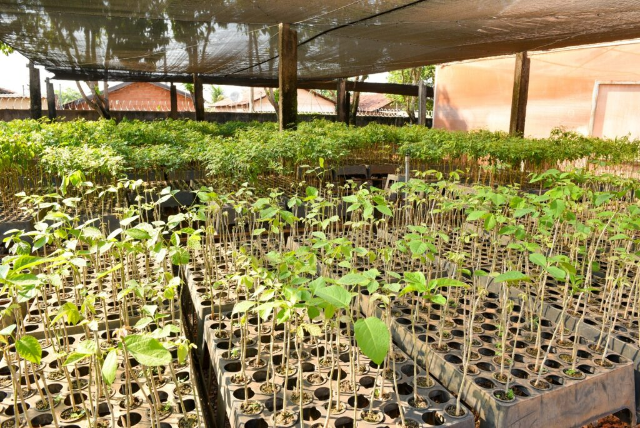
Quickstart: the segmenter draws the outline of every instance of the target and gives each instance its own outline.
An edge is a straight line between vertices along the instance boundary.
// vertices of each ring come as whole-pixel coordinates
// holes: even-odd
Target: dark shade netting
[[[163,76],[197,73],[214,76],[249,78],[277,78],[278,57],[278,22],[289,22],[298,31],[299,49],[299,77],[305,79],[335,78],[473,58],[640,37],[640,1],[634,0],[360,0],[33,0],[0,0],[0,39],[37,63],[51,70],[109,70]]]

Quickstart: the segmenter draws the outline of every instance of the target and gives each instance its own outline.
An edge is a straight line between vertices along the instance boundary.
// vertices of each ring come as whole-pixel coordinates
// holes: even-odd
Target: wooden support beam
[[[169,117],[174,120],[178,118],[177,105],[177,90],[175,84],[171,81],[170,88],[170,112]]]
[[[418,85],[386,83],[347,81],[346,91],[359,92],[380,93],[411,96],[418,96]],[[246,87],[275,88],[279,87],[279,79],[223,76],[199,75],[203,84],[241,86]],[[125,72],[120,72],[109,70],[108,75],[109,80],[116,81],[161,82],[169,81],[187,83],[193,83],[193,75],[165,75],[137,74],[129,75]],[[105,71],[83,70],[72,71],[49,69],[55,76],[55,80],[102,80],[105,75]],[[297,84],[297,89],[316,89],[335,90],[337,83],[337,79],[298,79]],[[433,87],[427,87],[427,98],[433,98]]]
[[[419,95],[418,96],[418,124],[421,126],[426,126],[427,122],[426,120],[427,110],[426,106],[427,98],[427,87],[426,82],[421,80],[418,84]]]
[[[29,73],[30,104],[30,111],[32,119],[39,119],[42,115],[42,100],[39,69],[37,69],[31,60],[28,65]]]
[[[279,85],[279,104],[278,102],[279,112],[278,117],[280,130],[289,129],[295,129],[297,126],[297,32],[291,29],[289,24],[279,23],[279,39],[278,43],[279,51],[279,65],[278,69]]]
[[[194,97],[195,117],[197,121],[204,121],[205,115],[204,105],[203,86],[202,80],[198,74],[194,74],[194,81],[193,79],[194,87]]]
[[[514,82],[511,109],[510,125],[509,129],[510,135],[524,135],[529,82],[530,66],[530,60],[526,52],[521,52],[516,54],[516,59],[514,75]]]
[[[49,78],[45,78],[46,86],[46,96],[47,100],[48,118],[52,120],[56,118],[56,105],[55,94],[53,86]]]
[[[346,79],[338,79],[337,86],[337,97],[336,101],[337,115],[337,122],[342,122],[348,124],[349,109],[348,106],[348,93],[346,89]]]

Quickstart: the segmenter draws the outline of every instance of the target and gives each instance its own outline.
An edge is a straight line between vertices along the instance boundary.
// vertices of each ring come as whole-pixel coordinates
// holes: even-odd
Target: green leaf
[[[189,263],[190,257],[189,253],[185,248],[179,247],[174,249],[174,251],[172,251],[171,260],[173,265],[179,266],[181,265],[185,265]]]
[[[324,300],[328,303],[336,307],[341,308],[347,308],[351,301],[351,294],[345,289],[338,285],[334,285],[328,287],[322,288],[317,291],[316,295]]]
[[[16,328],[18,326],[15,324],[11,324],[13,325],[10,325],[1,330],[0,331],[0,336],[7,336],[11,335]]]
[[[394,215],[393,214],[391,210],[385,205],[376,205],[376,209],[383,214],[390,217]]]
[[[441,306],[445,306],[447,301],[445,297],[443,295],[439,294],[431,296],[430,296],[429,300],[433,303]]]
[[[83,318],[75,304],[71,302],[67,302],[61,307],[56,316],[52,321],[52,324],[54,324],[60,319],[66,316],[67,320],[67,323],[71,325],[75,325],[83,319]]]
[[[107,385],[111,385],[115,381],[116,373],[118,365],[117,355],[117,351],[114,349],[108,353],[106,358],[102,367],[102,375],[104,380]]]
[[[610,200],[614,195],[610,193],[599,193],[596,197],[595,202],[595,206],[598,207],[602,205],[606,202]]]
[[[469,285],[461,281],[451,278],[440,278],[429,281],[429,290],[432,290],[436,288],[449,287],[466,287]]]
[[[134,326],[134,328],[139,330],[144,328],[152,322],[153,322],[153,318],[149,317],[142,317]]]
[[[530,281],[529,277],[521,272],[517,271],[509,271],[495,277],[493,281],[499,283],[504,282]]]
[[[316,295],[317,290],[325,286],[325,278],[320,276],[312,281],[308,284],[309,291],[315,295]]]
[[[40,364],[42,356],[42,349],[40,344],[37,339],[31,336],[22,336],[15,344],[16,350],[21,357],[26,360],[32,363],[36,364]]]
[[[414,240],[410,242],[409,243],[409,247],[411,251],[414,256],[418,256],[423,254],[427,251],[428,247],[427,243],[424,242],[419,240]]]
[[[390,342],[390,336],[386,324],[378,318],[373,317],[369,317],[365,319],[359,319],[355,324],[354,328],[357,343],[362,352],[376,364],[381,364],[384,360],[389,350]]]
[[[77,345],[76,351],[83,354],[90,355],[97,354],[98,350],[96,342],[92,340],[84,340]]]
[[[519,209],[515,210],[514,214],[514,218],[519,218],[531,213],[535,212],[536,211],[532,208],[521,208],[523,209]]]
[[[539,253],[533,253],[529,255],[529,260],[533,263],[537,265],[542,267],[546,267],[547,263],[547,260],[545,256]]]
[[[177,356],[179,364],[183,364],[185,362],[188,355],[188,345],[184,343],[180,343],[178,346],[177,352]]]
[[[254,306],[256,305],[256,302],[246,300],[238,302],[233,308],[232,315],[234,315],[240,313],[245,313]]]
[[[79,361],[90,356],[90,355],[82,353],[76,352],[72,352],[67,358],[64,363],[65,366],[73,365],[77,363]]]
[[[352,273],[350,273],[340,278],[337,282],[342,285],[352,285],[361,284],[363,285],[369,282],[368,278],[360,274]]]
[[[413,284],[417,284],[423,286],[423,287],[426,292],[426,280],[425,275],[421,272],[417,271],[419,272],[405,272],[404,274],[404,278],[406,282]]]
[[[309,197],[317,197],[318,195],[318,189],[314,187],[310,186],[309,185],[306,189],[306,195]]]
[[[133,358],[141,364],[147,366],[165,366],[171,363],[172,357],[169,351],[157,340],[148,336],[140,335],[128,335],[123,338],[124,345]]]
[[[484,229],[487,231],[491,231],[496,227],[497,223],[496,216],[492,214],[485,219],[484,225]]]
[[[86,238],[87,238],[91,240],[97,240],[104,239],[104,237],[101,231],[95,227],[90,226],[83,228],[82,235]]]
[[[143,240],[150,239],[151,235],[146,231],[138,228],[131,228],[133,229],[129,229],[125,230],[125,234],[137,240]]]
[[[473,222],[471,221],[475,221],[481,218],[486,214],[487,214],[487,211],[478,210],[470,213],[467,217],[466,221]]]
[[[554,266],[549,266],[548,268],[547,266],[547,271],[555,278],[559,280],[565,280],[567,275],[565,271],[562,269],[558,267]]]

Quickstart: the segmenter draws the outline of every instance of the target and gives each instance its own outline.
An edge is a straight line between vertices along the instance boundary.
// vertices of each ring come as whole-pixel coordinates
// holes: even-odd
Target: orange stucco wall
[[[136,82],[109,93],[109,106],[112,111],[121,110],[165,111],[170,111],[170,91],[147,82]],[[177,107],[178,111],[194,111],[193,103],[191,99],[180,94],[177,94]],[[79,103],[76,109],[91,109],[84,101]]]
[[[595,81],[640,82],[640,42],[607,46],[589,47],[551,52],[531,53],[531,69],[525,135],[541,137],[548,136],[552,129],[560,126],[589,135]],[[514,56],[440,65],[437,72],[434,127],[456,130],[487,129],[508,131],[515,61]],[[636,129],[628,119],[611,119],[618,114],[612,109],[640,118],[640,111],[637,107],[640,98],[640,91],[628,91],[624,97],[619,97],[619,104],[607,107],[607,114],[616,126],[609,124],[607,136],[612,137],[612,127],[616,129],[614,133],[620,136],[630,133],[637,138]],[[599,132],[596,126],[594,136]]]

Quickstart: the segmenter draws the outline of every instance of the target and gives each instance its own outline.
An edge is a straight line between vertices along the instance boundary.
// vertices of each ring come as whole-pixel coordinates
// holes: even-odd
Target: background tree
[[[86,103],[92,108],[97,111],[102,118],[109,119],[110,117],[109,109],[106,98],[104,96],[103,92],[100,90],[98,81],[86,81],[84,82],[88,87],[90,91],[90,95],[86,94],[82,86],[80,81],[75,81],[80,94]]]
[[[359,105],[360,97],[360,92],[354,92],[351,100],[350,111],[350,123],[355,124],[356,122],[357,113]],[[364,82],[368,77],[368,75],[362,75],[360,76],[356,76],[354,79],[355,82]]]
[[[0,53],[2,53],[8,56],[9,55],[12,53],[13,53],[13,48],[10,46],[0,41]]]
[[[62,90],[59,96],[61,106],[62,105],[77,100],[81,98],[81,94],[78,90],[71,88],[67,88],[63,90]]]
[[[275,110],[276,116],[279,120],[279,108],[278,104],[279,100],[279,89],[273,88],[263,88],[266,94],[266,96],[268,100]]]
[[[211,102],[214,103],[222,100],[224,97],[223,91],[221,87],[219,86],[212,85],[211,88]]]
[[[195,110],[195,95],[194,84],[192,83],[183,83],[182,85],[184,90],[190,93],[193,104]]]
[[[416,84],[421,80],[426,81],[428,86],[433,86],[435,79],[435,65],[426,66],[406,69],[389,72],[387,79],[389,83],[410,84]],[[416,117],[415,113],[418,109],[418,98],[413,96],[393,95],[386,95],[392,100],[400,106],[405,109],[412,123],[416,123]],[[433,99],[427,99],[427,110],[433,110]]]

